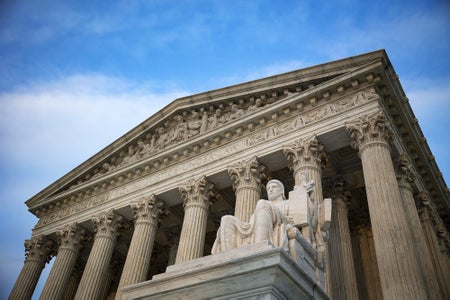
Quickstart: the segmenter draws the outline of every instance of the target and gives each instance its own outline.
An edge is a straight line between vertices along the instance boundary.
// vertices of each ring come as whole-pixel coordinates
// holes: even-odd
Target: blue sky
[[[24,258],[23,241],[31,236],[31,229],[38,220],[27,211],[24,202],[176,98],[213,89],[380,49],[386,49],[447,183],[450,175],[449,141],[450,115],[450,5],[448,1],[213,1],[31,1],[16,1],[2,0],[0,4],[0,150],[0,194],[2,205],[0,216],[0,298],[6,298],[22,267]],[[49,268],[42,275],[37,290],[41,288]]]

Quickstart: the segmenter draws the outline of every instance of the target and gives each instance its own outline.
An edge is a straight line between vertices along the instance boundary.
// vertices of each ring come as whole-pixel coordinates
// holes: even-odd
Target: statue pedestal
[[[276,248],[268,242],[262,242],[231,250],[220,254],[203,257],[168,267],[166,273],[155,275],[152,280],[129,286],[123,288],[122,299],[253,299],[330,299],[326,294],[307,273],[303,271],[300,267],[286,251],[280,248]]]

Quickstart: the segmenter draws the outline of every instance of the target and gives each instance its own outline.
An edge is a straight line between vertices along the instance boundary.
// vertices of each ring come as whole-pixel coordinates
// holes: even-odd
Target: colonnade
[[[433,212],[429,200],[422,200],[422,210],[417,211],[413,194],[413,176],[407,161],[403,156],[396,173],[389,146],[393,135],[382,112],[361,118],[347,125],[347,130],[352,140],[352,146],[359,151],[365,183],[371,228],[361,226],[356,234],[350,231],[347,206],[349,194],[342,183],[337,183],[333,195],[333,215],[329,237],[313,220],[310,227],[301,228],[304,236],[318,248],[319,262],[327,265],[326,277],[328,293],[336,299],[406,299],[439,299],[450,298],[450,291],[446,279],[450,270],[448,257],[443,253],[430,216]],[[84,229],[78,224],[67,225],[57,233],[59,245],[55,262],[42,292],[41,299],[101,299],[106,286],[108,270],[119,232],[124,225],[124,218],[113,209],[93,217],[92,221],[96,228],[94,242],[81,278],[74,273],[74,267],[86,234]],[[179,264],[202,256],[205,242],[206,226],[210,209],[217,197],[214,184],[204,177],[192,179],[178,187],[183,201],[184,217],[179,236],[170,232],[170,238],[179,246],[170,249],[169,264]],[[146,280],[159,222],[166,214],[166,206],[156,195],[149,195],[130,205],[134,216],[134,230],[115,298],[120,300],[122,287]],[[282,147],[292,171],[296,186],[302,184],[302,174],[307,174],[308,179],[314,181],[311,202],[323,200],[322,181],[322,170],[327,160],[323,147],[315,136],[310,139],[298,140]],[[245,221],[249,219],[261,195],[262,183],[267,176],[264,166],[254,157],[228,168],[236,196],[235,215]],[[22,270],[10,295],[10,299],[30,299],[45,263],[55,254],[50,241],[41,235],[25,242],[27,256]],[[364,279],[356,278],[362,271]]]

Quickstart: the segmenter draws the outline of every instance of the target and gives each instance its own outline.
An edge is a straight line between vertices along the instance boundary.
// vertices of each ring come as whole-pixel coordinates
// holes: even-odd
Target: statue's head
[[[273,200],[277,199],[280,195],[282,198],[282,199],[286,199],[285,197],[284,190],[284,186],[282,182],[278,180],[274,179],[273,179],[269,181],[266,186],[266,190],[268,195],[268,200],[272,201]]]

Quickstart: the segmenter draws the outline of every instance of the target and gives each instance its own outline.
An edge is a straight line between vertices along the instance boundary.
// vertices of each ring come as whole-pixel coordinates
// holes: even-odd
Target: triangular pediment
[[[79,192],[84,193],[92,193],[113,183],[116,184],[130,179],[143,173],[156,170],[184,155],[192,155],[201,147],[218,142],[231,134],[250,128],[254,124],[253,119],[258,115],[257,122],[263,122],[265,118],[271,118],[275,109],[291,109],[294,97],[304,96],[302,101],[297,101],[295,108],[300,108],[304,105],[313,105],[318,93],[325,90],[325,97],[331,87],[335,91],[343,90],[358,81],[358,76],[367,76],[367,72],[389,64],[384,50],[378,51],[257,80],[207,92],[177,99],[143,122],[32,198],[26,202],[32,212],[37,213],[39,207],[50,203],[55,195]],[[289,107],[283,104],[290,102]]]

